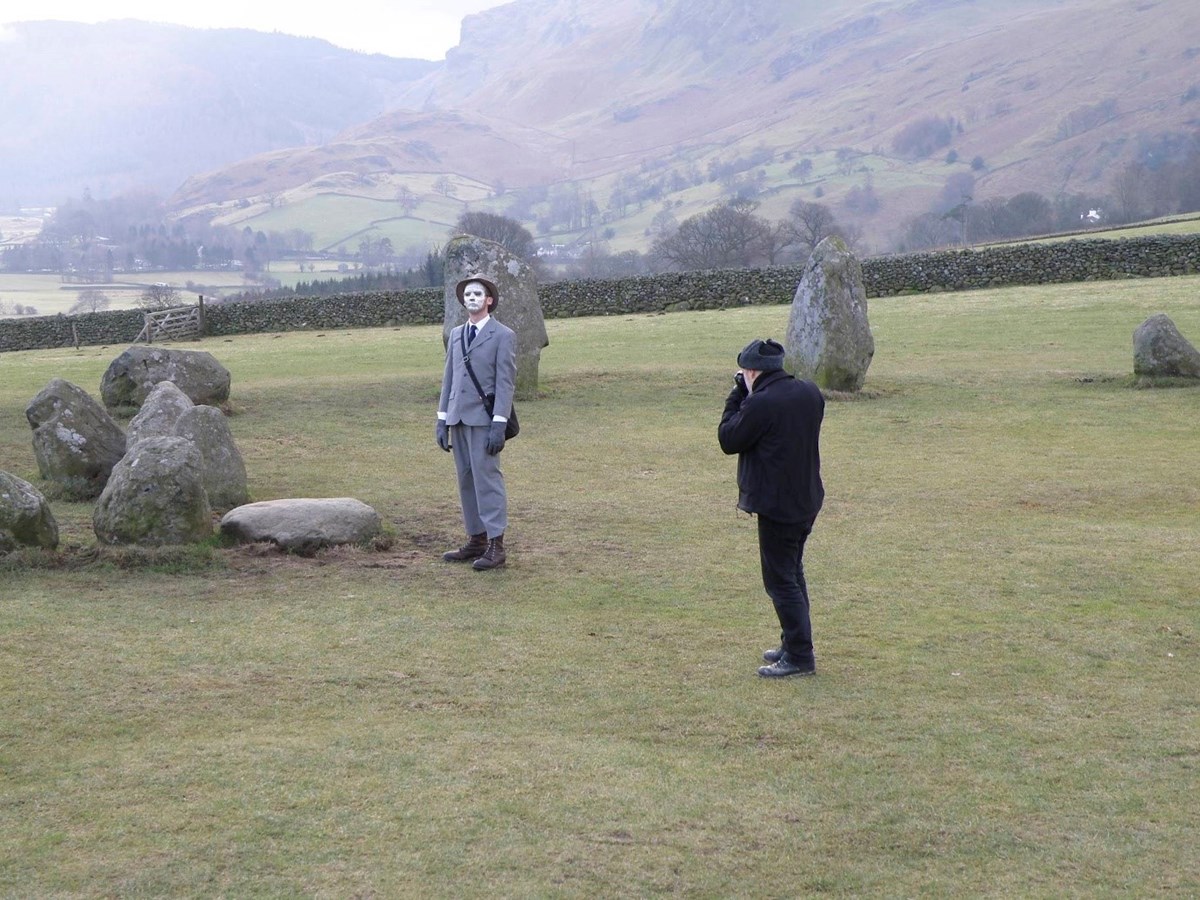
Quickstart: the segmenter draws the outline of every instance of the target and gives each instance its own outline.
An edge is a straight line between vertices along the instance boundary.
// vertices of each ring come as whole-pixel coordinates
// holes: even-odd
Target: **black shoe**
[[[504,546],[504,535],[499,536],[488,540],[486,551],[473,561],[472,566],[477,571],[485,571],[503,567],[506,562],[506,552]]]
[[[759,667],[757,673],[760,677],[773,678],[796,676],[816,675],[815,662],[809,662],[803,665],[798,665],[786,652],[781,654],[780,658],[770,665]]]
[[[442,559],[448,562],[466,562],[474,560],[484,555],[488,547],[488,541],[486,532],[474,535],[470,535],[468,541],[457,550],[444,553]]]
[[[784,650],[782,646],[772,649],[763,651],[762,658],[766,663],[775,663],[783,656]]]

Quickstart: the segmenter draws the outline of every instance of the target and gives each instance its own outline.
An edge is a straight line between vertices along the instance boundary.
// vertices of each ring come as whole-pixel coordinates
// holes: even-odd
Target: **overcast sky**
[[[502,5],[507,0],[353,0],[349,3],[298,3],[287,7],[244,0],[193,0],[187,3],[165,3],[160,0],[43,0],[33,3],[16,3],[4,1],[0,10],[0,29],[9,22],[28,20],[57,20],[89,23],[119,19],[134,19],[204,28],[241,28],[321,38],[343,48],[398,57],[439,60],[458,43],[461,21],[468,14]]]

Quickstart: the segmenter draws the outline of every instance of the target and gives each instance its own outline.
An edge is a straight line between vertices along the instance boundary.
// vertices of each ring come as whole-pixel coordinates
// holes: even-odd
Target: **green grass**
[[[67,314],[84,290],[96,290],[108,297],[111,309],[133,309],[139,306],[146,286],[158,282],[168,283],[179,291],[181,304],[194,304],[198,293],[205,292],[206,297],[215,292],[226,295],[259,289],[259,285],[248,281],[237,271],[193,270],[195,271],[119,273],[114,276],[117,281],[107,284],[64,284],[60,275],[47,273],[0,273],[0,298],[10,307],[16,303],[34,307],[41,316]],[[300,272],[298,260],[274,261],[266,275],[286,286],[294,286],[299,281],[328,280],[343,277],[334,262],[321,262],[316,272]],[[198,287],[194,291],[187,288],[189,281]]]
[[[356,252],[363,237],[388,237],[398,252],[415,249],[423,253],[427,248],[444,243],[453,224],[468,207],[489,207],[487,186],[470,179],[449,176],[451,195],[442,195],[434,186],[438,176],[413,174],[372,180],[370,184],[332,185],[319,180],[285,193],[282,204],[272,207],[260,204],[224,212],[214,220],[219,223],[239,228],[248,226],[257,231],[285,231],[297,229],[313,232],[315,249],[332,252],[343,246],[350,253]],[[396,192],[402,185],[418,198],[418,203],[407,216],[395,200]]]
[[[737,351],[750,337],[784,334],[787,308],[549,321],[539,399],[521,406],[523,433],[504,453],[512,516],[509,568],[486,576],[439,562],[438,554],[461,539],[451,462],[432,442],[442,341],[437,327],[290,334],[204,341],[233,374],[233,426],[256,497],[354,495],[378,508],[395,540],[391,550],[330,552],[311,559],[221,548],[154,568],[115,561],[91,550],[90,506],[55,503],[66,545],[55,567],[0,570],[0,894],[15,896],[900,896],[1190,896],[1200,892],[1199,834],[1192,799],[1200,786],[1200,518],[1195,460],[1200,388],[1133,389],[1131,333],[1149,314],[1166,311],[1193,342],[1200,336],[1200,278],[1176,278],[909,297],[871,302],[877,353],[866,383],[873,399],[829,403],[822,445],[828,500],[806,553],[820,675],[795,683],[762,683],[753,671],[778,630],[758,578],[754,521],[735,512],[734,462],[716,448],[715,429]],[[35,477],[23,405],[54,375],[93,390],[116,348],[0,354],[0,468]]]
[[[1191,235],[1200,231],[1200,217],[1192,213],[1179,216],[1162,218],[1113,228],[1084,230],[1067,234],[1057,235],[1026,241],[1017,240],[996,242],[998,246],[1007,243],[1054,243],[1071,240],[1120,239],[1133,239],[1164,235]],[[989,246],[985,244],[976,244],[977,247]]]

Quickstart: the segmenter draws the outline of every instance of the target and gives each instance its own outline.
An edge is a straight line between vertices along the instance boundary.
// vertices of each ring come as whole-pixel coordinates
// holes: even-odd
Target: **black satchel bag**
[[[466,342],[466,330],[464,326],[460,334],[462,346],[464,364],[478,394],[488,414],[494,416],[494,409],[495,397],[494,393],[485,394],[472,368]],[[520,427],[514,402],[508,415],[505,430],[505,440],[511,440],[519,434]]]

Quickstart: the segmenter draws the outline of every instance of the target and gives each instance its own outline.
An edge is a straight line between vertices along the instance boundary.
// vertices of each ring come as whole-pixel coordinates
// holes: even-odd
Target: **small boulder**
[[[212,510],[223,511],[246,503],[248,499],[247,474],[243,459],[235,443],[225,416],[218,408],[205,405],[194,405],[182,412],[173,426],[173,435],[191,441],[199,448],[203,462],[203,482]]]
[[[1184,338],[1170,318],[1164,314],[1157,314],[1147,319],[1135,330],[1133,338],[1135,375],[1153,378],[1187,378],[1200,379],[1200,352]]]
[[[515,381],[515,400],[536,399],[541,350],[549,344],[539,295],[536,275],[529,264],[511,253],[502,244],[470,235],[462,235],[452,239],[445,248],[445,278],[443,344],[447,342],[452,329],[467,320],[466,311],[457,298],[455,287],[461,280],[472,275],[480,275],[494,282],[500,295],[495,310],[496,318],[514,331],[516,338],[517,369]]]
[[[138,441],[116,466],[96,506],[93,517],[93,527],[98,539],[109,544],[172,545],[198,542],[212,536],[212,514],[203,483],[203,461],[199,449],[191,441],[177,437],[156,437]]]
[[[127,447],[131,447],[141,439],[164,436],[173,436],[176,423],[187,410],[193,409],[195,405],[173,382],[165,381],[157,383],[147,396],[141,408],[130,422],[127,431]]]
[[[33,430],[33,450],[42,478],[58,483],[66,496],[75,499],[92,499],[101,492],[113,468],[126,452],[126,434],[102,406],[81,388],[62,379],[53,379],[26,407],[26,416]]]
[[[220,523],[221,533],[241,542],[272,542],[287,550],[304,554],[331,545],[360,543],[375,537],[381,529],[381,518],[372,507],[354,498],[316,498],[284,499],[252,503],[238,507],[225,514]]]
[[[27,482],[6,472],[0,471],[0,554],[25,546],[52,549],[58,546],[59,537],[57,524],[43,495]]]
[[[838,236],[824,238],[814,249],[805,267],[792,304],[786,339],[785,368],[797,376],[811,380],[824,389],[846,392],[861,391],[874,351],[874,344],[867,316],[867,301],[860,262]]]
[[[195,404],[217,405],[229,399],[231,375],[209,352],[168,349],[154,346],[137,345],[129,348],[111,362],[101,380],[101,393],[104,404],[110,409],[140,407],[156,384],[171,380]]]

